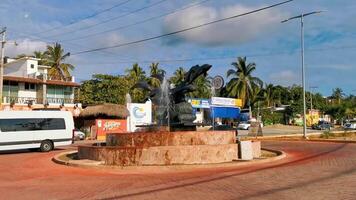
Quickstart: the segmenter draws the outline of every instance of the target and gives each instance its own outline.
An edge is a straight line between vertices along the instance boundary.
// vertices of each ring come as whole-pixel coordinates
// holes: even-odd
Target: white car
[[[85,138],[85,133],[84,133],[77,129],[75,129],[74,132],[74,137],[77,141],[79,139],[80,140],[84,140]]]
[[[251,121],[242,121],[238,124],[237,129],[244,130],[249,130],[249,129],[251,125]],[[263,126],[262,122],[261,124],[260,122],[261,126],[262,128]]]
[[[353,121],[350,121],[346,123],[345,123],[343,127],[345,128],[343,129],[350,129],[348,130],[352,129],[356,129],[356,121],[352,120]]]
[[[249,121],[243,121],[239,123],[237,128],[240,129],[244,130],[248,130],[249,129],[251,125]]]

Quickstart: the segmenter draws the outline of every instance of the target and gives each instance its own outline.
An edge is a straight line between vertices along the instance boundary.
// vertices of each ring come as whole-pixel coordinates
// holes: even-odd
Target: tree
[[[179,67],[174,73],[174,74],[171,78],[171,82],[176,85],[178,85],[184,81],[184,77],[186,72],[183,67]]]
[[[126,78],[129,83],[129,88],[132,88],[130,92],[131,97],[133,102],[143,102],[145,97],[145,92],[147,91],[142,91],[142,90],[137,88],[133,88],[134,85],[140,81],[146,80],[145,71],[137,64],[139,63],[134,63],[131,69],[127,69],[126,72],[127,73]]]
[[[34,51],[33,54],[34,57],[41,60],[38,61],[39,66],[40,65],[46,65],[46,53],[44,52],[38,51]]]
[[[57,79],[64,80],[69,77],[71,76],[71,71],[75,70],[74,69],[74,66],[68,63],[63,63],[67,57],[68,58],[70,55],[70,53],[64,53],[64,50],[59,43],[55,43],[54,46],[47,46],[47,51],[46,49],[45,56],[46,64],[50,66],[52,68],[50,68],[48,73],[50,77]]]
[[[275,95],[274,90],[274,86],[273,84],[270,84],[266,85],[266,86],[264,90],[266,92],[264,93],[266,105],[268,107],[270,107],[274,105]]]
[[[252,72],[256,69],[256,64],[254,63],[246,63],[246,57],[238,57],[237,62],[233,62],[232,65],[235,69],[229,69],[227,72],[227,78],[231,78],[227,85],[227,89],[230,97],[237,97],[241,99],[242,99],[242,103],[243,107],[245,106],[251,93],[253,92],[253,87],[262,87],[263,83],[259,78],[252,76]]]
[[[96,74],[91,78],[93,79],[82,82],[80,89],[79,101],[85,105],[92,104],[111,103],[120,104],[125,104],[125,97],[128,92],[130,87],[126,77],[122,76],[116,76],[100,74]]]
[[[193,98],[210,98],[211,96],[211,79],[213,78],[206,76],[208,77],[204,77],[203,75],[200,75],[195,81],[194,79],[193,85],[194,85],[196,90],[190,93],[189,96]]]
[[[333,88],[332,98],[336,100],[338,105],[340,104],[342,99],[345,95],[343,92],[344,91],[340,88],[335,88],[334,90]]]
[[[150,68],[150,76],[152,76],[160,74],[165,74],[165,71],[163,69],[159,69],[158,65],[160,64],[158,63],[151,63]],[[153,87],[159,87],[160,85],[160,80],[156,79],[158,78],[150,77],[149,80],[149,84]]]

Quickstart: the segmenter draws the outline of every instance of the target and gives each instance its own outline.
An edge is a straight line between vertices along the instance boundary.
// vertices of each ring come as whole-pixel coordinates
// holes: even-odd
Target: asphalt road
[[[285,135],[302,134],[303,132],[302,127],[289,126],[291,127],[285,126],[287,127],[279,127],[281,128],[275,127],[263,127],[262,130],[264,136],[272,136]],[[308,133],[312,133],[323,132],[320,130],[315,130],[307,128],[307,135]],[[249,131],[247,130],[238,130],[239,134],[242,135],[247,135]]]
[[[76,168],[56,164],[51,161],[52,156],[64,150],[59,150],[48,153],[30,152],[21,152],[0,154],[0,199],[144,199],[234,199],[355,199],[356,193],[356,144],[305,142],[278,142],[264,141],[262,146],[270,148],[284,150],[287,154],[287,158],[267,164],[251,164],[247,166],[206,169],[189,169],[173,171],[143,170],[136,172],[128,172],[116,169],[105,170]]]

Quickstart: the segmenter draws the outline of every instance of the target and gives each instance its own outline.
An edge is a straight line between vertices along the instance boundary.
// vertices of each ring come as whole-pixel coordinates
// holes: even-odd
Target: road
[[[202,199],[206,200],[213,199],[318,199],[355,199],[356,193],[356,144],[309,142],[290,142],[264,141],[262,146],[270,148],[284,150],[287,154],[286,158],[272,163],[260,164],[251,164],[247,166],[203,169],[188,169],[173,171],[152,171],[128,172],[116,169],[85,169],[65,166],[56,164],[51,161],[52,156],[64,150],[58,150],[50,153],[28,152],[5,154],[0,154],[0,199],[171,199]]]
[[[264,136],[272,136],[285,135],[302,134],[303,132],[303,131],[302,127],[294,126],[290,126],[274,127],[270,127],[266,126],[268,127],[263,127],[262,130]],[[321,130],[315,130],[307,128],[307,134],[313,133],[317,133],[324,132]],[[238,130],[240,136],[241,135],[248,135],[249,130]]]

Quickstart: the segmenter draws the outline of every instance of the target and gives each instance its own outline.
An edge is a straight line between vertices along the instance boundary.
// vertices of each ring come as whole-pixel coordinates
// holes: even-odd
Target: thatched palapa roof
[[[103,104],[101,105],[89,106],[84,109],[80,114],[80,117],[87,118],[96,118],[100,117],[111,118],[124,119],[128,117],[129,116],[129,112],[126,106],[117,104]]]

